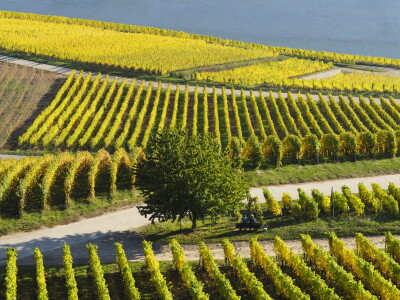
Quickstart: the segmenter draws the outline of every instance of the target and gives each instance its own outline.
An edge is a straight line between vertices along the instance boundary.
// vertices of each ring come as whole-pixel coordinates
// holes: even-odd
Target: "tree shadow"
[[[0,247],[0,265],[4,265],[7,259],[5,254],[7,246],[17,248],[18,254],[17,265],[34,265],[33,249],[37,247],[42,251],[45,265],[63,265],[63,244],[65,243],[71,246],[71,252],[73,257],[74,265],[87,265],[89,262],[89,256],[86,248],[86,244],[91,243],[98,246],[98,254],[102,263],[115,263],[116,259],[115,254],[115,242],[123,244],[126,254],[128,260],[144,260],[144,255],[141,244],[142,238],[134,232],[128,231],[114,232],[110,231],[106,233],[100,231],[87,234],[68,235],[61,238],[46,238],[33,239],[26,242],[16,243],[3,243]]]

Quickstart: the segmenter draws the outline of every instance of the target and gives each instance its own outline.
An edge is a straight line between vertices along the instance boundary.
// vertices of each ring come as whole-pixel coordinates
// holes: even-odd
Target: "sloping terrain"
[[[36,117],[51,101],[58,90],[65,80],[65,76],[32,68],[24,67],[12,64],[4,63],[0,63],[0,148],[8,148],[13,146],[17,136],[26,130]]]

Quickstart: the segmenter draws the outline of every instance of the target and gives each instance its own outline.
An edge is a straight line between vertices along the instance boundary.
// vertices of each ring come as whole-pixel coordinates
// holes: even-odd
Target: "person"
[[[257,221],[254,216],[255,215],[250,215],[249,222],[252,223],[257,223]]]
[[[242,218],[242,223],[248,223],[249,221],[248,217],[246,216],[248,215],[244,215]]]

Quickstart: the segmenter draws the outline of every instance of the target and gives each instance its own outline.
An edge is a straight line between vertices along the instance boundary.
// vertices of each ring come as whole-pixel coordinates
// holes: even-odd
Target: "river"
[[[400,58],[400,1],[396,0],[375,1],[369,0],[250,0],[243,1],[229,0],[107,0],[0,0],[0,10],[6,10],[66,16],[163,28],[226,38],[270,45],[330,51],[343,53]]]

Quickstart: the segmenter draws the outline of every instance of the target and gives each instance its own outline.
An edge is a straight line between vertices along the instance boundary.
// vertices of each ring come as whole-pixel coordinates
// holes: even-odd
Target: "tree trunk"
[[[197,217],[193,216],[192,217],[192,229],[196,229],[197,227]]]

